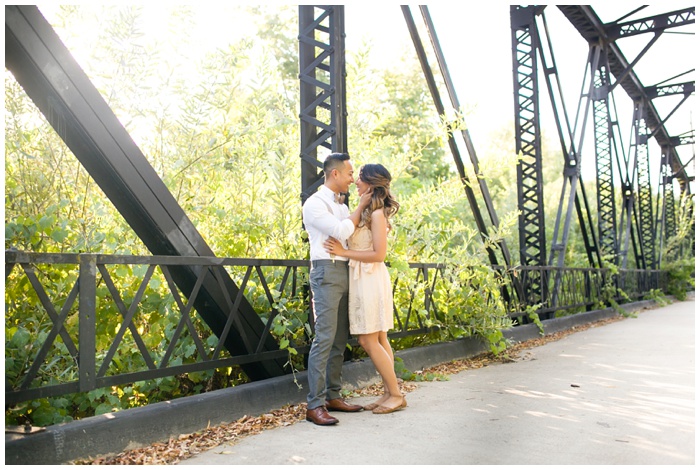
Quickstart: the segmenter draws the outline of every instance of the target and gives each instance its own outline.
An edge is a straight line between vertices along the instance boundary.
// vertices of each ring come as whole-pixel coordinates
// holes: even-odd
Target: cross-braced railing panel
[[[434,300],[433,294],[439,279],[443,279],[445,265],[437,264],[414,265],[416,272],[415,279],[396,277],[393,283],[394,307],[394,317],[396,328],[389,336],[395,338],[429,332],[432,328],[431,319],[444,318]],[[401,290],[408,292],[407,302],[396,301]]]
[[[93,255],[23,253],[6,251],[6,403],[11,404],[42,397],[57,396],[139,381],[278,359],[290,360],[289,346],[302,355],[308,353],[313,324],[309,316],[311,301],[308,288],[308,261],[191,257]],[[546,298],[535,299],[538,312],[545,313],[558,309],[569,312],[585,310],[600,304],[606,271],[590,269],[526,267],[509,273],[502,268],[450,266],[426,263],[410,263],[408,271],[393,270],[395,327],[389,334],[390,338],[418,337],[440,329],[468,332],[476,320],[470,306],[517,320],[523,317],[527,305],[518,300],[505,301],[497,284],[509,284],[512,277],[534,279],[552,289],[556,273],[561,279],[558,305],[553,307]],[[247,354],[232,356],[223,341],[193,309],[193,302],[177,286],[170,273],[175,267],[184,265],[194,268],[201,274],[190,296],[196,296],[209,267],[221,265],[240,287],[237,294],[226,299],[229,310],[224,332],[235,326],[245,332],[237,306],[245,297],[267,328],[262,338],[245,337]],[[658,274],[639,271],[626,274],[624,288],[633,299],[652,289],[662,288]],[[284,345],[279,350],[264,351],[262,346],[268,336]]]
[[[542,313],[549,313],[557,311],[569,311],[583,308],[589,309],[598,303],[601,298],[601,291],[607,271],[593,268],[571,268],[543,267],[522,267],[523,271],[529,273],[529,278],[538,277],[540,283],[546,285],[553,294],[550,298],[533,299],[533,305],[539,305],[538,311]],[[556,298],[556,305],[552,302]]]
[[[35,339],[24,344],[27,354],[20,355],[27,365],[5,375],[13,391],[7,397],[13,401],[15,396],[29,399],[45,395],[46,390],[69,393],[134,381],[288,357],[287,350],[265,352],[263,347],[275,328],[274,323],[281,309],[288,310],[292,303],[308,305],[299,270],[305,271],[308,262],[203,258],[110,256],[98,255],[32,255],[9,252],[10,268],[6,268],[6,284],[29,281],[31,287],[18,296],[18,290],[13,288],[11,297],[6,296],[6,321],[12,334],[6,347],[27,336],[27,323],[36,331]],[[217,336],[192,308],[210,266],[224,266],[241,284],[236,297],[227,294],[228,316],[221,335]],[[225,346],[228,331],[234,326],[245,332],[238,308],[243,300],[251,302],[259,316],[267,325],[261,338],[241,336],[251,354],[232,357]],[[183,293],[172,279],[171,268],[184,265],[198,267],[199,276],[192,292]],[[55,298],[46,286],[54,286],[54,294],[61,295],[65,285],[73,285],[66,300]],[[306,322],[307,310],[295,307],[298,324]],[[28,323],[26,316],[28,304],[38,317]],[[47,364],[59,367],[60,373],[45,369]],[[44,391],[32,392],[38,384]],[[93,297],[85,299],[85,293],[91,291]],[[304,345],[293,345],[304,353]],[[59,313],[53,304],[61,305]]]
[[[5,351],[17,349],[5,374],[10,389],[6,394],[7,403],[49,396],[88,391],[97,388],[275,359],[289,359],[289,346],[301,355],[309,351],[309,336],[313,331],[313,321],[309,316],[311,301],[308,286],[308,261],[193,257],[155,257],[24,253],[6,252],[6,323],[9,328]],[[439,313],[431,295],[441,275],[440,266],[415,264],[416,277],[411,283],[395,282],[397,299],[411,298],[404,308],[394,307],[397,328],[391,337],[428,333]],[[219,336],[194,312],[193,303],[211,266],[225,267],[227,273],[240,287],[235,296],[227,295],[228,316]],[[224,345],[227,334],[234,327],[245,332],[238,309],[242,301],[249,302],[266,326],[261,338],[241,336],[249,355],[232,356]],[[171,269],[183,265],[195,268],[199,275],[191,292],[182,292],[172,278]],[[276,342],[285,341],[284,349],[264,352],[263,347],[270,335]],[[35,312],[37,319],[27,318],[27,311]],[[303,334],[289,338],[291,331]]]

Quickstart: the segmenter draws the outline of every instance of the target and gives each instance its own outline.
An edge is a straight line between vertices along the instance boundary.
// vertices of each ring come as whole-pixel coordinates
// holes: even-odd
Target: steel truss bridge
[[[217,257],[36,6],[5,6],[5,66],[151,252],[149,257],[99,254],[58,254],[5,251],[6,283],[14,272],[34,289],[53,325],[19,383],[6,389],[6,404],[238,364],[252,381],[289,373],[288,354],[270,333],[281,307],[280,298],[299,299],[299,308],[309,311],[310,299],[305,279],[309,261],[223,258]],[[596,309],[610,282],[632,301],[666,285],[665,273],[660,270],[662,247],[676,232],[676,194],[691,195],[694,176],[688,170],[695,157],[682,161],[677,148],[694,143],[694,129],[680,135],[669,135],[665,125],[672,114],[694,93],[694,81],[644,85],[635,73],[635,65],[663,33],[694,23],[695,7],[635,20],[625,20],[636,11],[612,23],[603,23],[590,5],[510,7],[516,151],[520,154],[517,176],[520,239],[516,252],[503,241],[486,247],[492,271],[504,281],[502,295],[512,318],[520,324],[529,321],[524,310],[536,305],[540,319],[552,318],[555,312]],[[344,6],[305,6],[299,6],[300,150],[302,202],[322,184],[321,155],[347,151]],[[544,14],[556,7],[590,46],[576,120],[565,107]],[[461,107],[427,6],[419,6],[423,35],[410,7],[400,7],[439,116]],[[409,305],[395,307],[396,328],[391,338],[430,333],[430,320],[443,316],[432,295],[445,282],[444,265],[412,262],[415,278],[394,281],[411,292]],[[499,223],[485,179],[469,180],[468,165],[480,176],[477,152],[466,129],[450,133],[448,143],[478,230],[484,239]],[[552,105],[561,148],[564,180],[552,239],[545,232],[542,170],[541,105],[545,90]],[[180,317],[163,351],[145,343],[138,325],[138,309],[154,276],[160,276],[170,289]],[[99,326],[98,283],[106,287],[123,320],[107,351],[96,351],[96,336]],[[596,196],[588,198],[579,178],[587,117],[592,117],[596,173]],[[41,265],[62,265],[77,278],[62,306],[50,298]],[[634,120],[630,148],[624,149],[614,103],[614,90],[623,90],[633,103]],[[564,267],[564,255],[574,219],[584,239],[589,268]],[[71,379],[58,383],[42,380],[42,370],[57,348],[75,364]],[[138,348],[143,369],[117,373],[111,369],[120,345],[129,334]],[[114,281],[115,266],[133,265],[141,287],[128,303]],[[189,364],[172,364],[174,350],[184,334],[192,336],[199,361]],[[651,35],[650,43],[630,62],[617,45],[629,36]],[[659,146],[660,178],[654,201],[649,144],[653,138]],[[674,95],[680,103],[666,116],[659,115],[653,100]],[[261,290],[257,300],[244,295],[254,278]],[[599,216],[595,225],[589,204],[596,203]],[[214,344],[206,341],[207,331],[219,338]],[[623,301],[619,293],[607,300]],[[297,350],[303,354],[309,349],[301,344]],[[603,262],[611,259],[613,270]]]

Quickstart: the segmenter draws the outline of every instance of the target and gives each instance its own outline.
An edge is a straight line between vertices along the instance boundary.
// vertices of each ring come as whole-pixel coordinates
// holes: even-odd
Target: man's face
[[[353,169],[352,165],[349,160],[345,160],[341,169],[335,170],[338,172],[336,181],[337,183],[337,191],[343,193],[347,193],[351,184],[353,183],[354,179]]]

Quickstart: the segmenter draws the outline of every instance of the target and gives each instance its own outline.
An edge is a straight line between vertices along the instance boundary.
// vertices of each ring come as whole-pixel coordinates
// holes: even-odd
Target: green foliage
[[[601,294],[598,300],[598,307],[602,309],[606,308],[610,305],[618,314],[628,317],[637,317],[636,313],[625,310],[619,304],[618,299],[629,301],[629,296],[621,289],[615,285],[615,279],[619,272],[619,268],[615,265],[607,260],[603,259],[603,268],[608,270],[608,272],[601,287]]]
[[[410,371],[406,368],[403,360],[399,357],[395,357],[394,364],[394,371],[399,378],[405,381],[421,381],[425,382],[430,381],[445,381],[450,380],[448,376],[444,374],[433,373],[429,372],[424,373],[420,371],[414,372]]]
[[[540,317],[537,310],[541,308],[541,304],[536,304],[534,305],[530,305],[525,308],[525,313],[530,320],[538,327],[540,335],[543,336],[545,335],[544,326],[540,319]]]
[[[172,6],[158,11],[172,33],[154,35],[153,23],[145,23],[145,6],[62,6],[54,16],[54,27],[197,227],[219,256],[300,259],[306,257],[297,191],[290,190],[299,184],[297,107],[298,81],[296,70],[296,23],[287,20],[296,15],[296,7],[253,9],[253,21],[268,25],[259,42],[237,37],[200,57],[194,57],[187,41],[193,30],[191,6]],[[25,251],[148,254],[144,246],[8,72],[5,77],[6,247]],[[67,402],[50,399],[23,404],[6,413],[6,422],[47,424],[135,406],[248,381],[238,367],[225,370],[193,373],[66,397]],[[6,378],[8,385],[18,386],[54,324],[17,266],[6,281]],[[132,323],[157,364],[162,358],[181,314],[161,275],[153,275]],[[302,366],[294,346],[303,345],[308,337],[308,313],[299,307],[304,300],[274,291],[271,306],[260,283],[252,280],[245,293],[264,321],[275,311],[272,334],[289,353],[290,367]],[[99,368],[121,326],[122,315],[104,281],[97,285],[97,359]],[[60,335],[52,344],[34,386],[76,381],[77,369]],[[127,329],[107,369],[107,375],[144,369],[147,365],[131,330]],[[56,266],[41,266],[39,276],[54,306],[63,303],[78,274]],[[120,266],[108,269],[127,309],[138,289],[145,267]],[[192,337],[185,331],[177,340],[169,365],[193,363],[200,357]],[[193,317],[194,326],[210,354],[219,342],[198,317]],[[77,314],[74,305],[64,321],[72,342],[77,343]],[[230,273],[237,283],[242,281],[243,272]],[[282,273],[272,274],[268,281],[281,279]]]
[[[695,222],[694,213],[694,200],[688,195],[683,194],[676,206],[675,216],[676,224],[676,233],[666,241],[662,258],[662,269],[668,273],[668,292],[679,300],[686,300],[688,290],[695,290],[695,257],[686,256],[688,252],[694,253],[694,226]]]
[[[667,263],[664,268],[668,276],[668,288],[669,294],[682,301],[686,299],[688,290],[694,290],[695,286],[695,257],[691,258],[683,258]]]
[[[458,180],[417,192],[415,210],[402,216],[392,237],[391,247],[395,247],[390,257],[392,276],[398,279],[394,297],[401,318],[408,318],[410,325],[416,327],[420,324],[435,328],[434,332],[424,337],[404,338],[396,342],[399,348],[414,346],[416,341],[423,343],[446,341],[468,336],[478,336],[485,339],[494,354],[499,355],[507,348],[507,343],[500,330],[513,325],[506,311],[502,299],[502,289],[506,282],[488,266],[483,244],[478,240],[476,232],[460,222],[460,207],[463,200],[455,195],[461,188]],[[420,256],[425,256],[444,264],[434,285],[432,278],[412,280],[406,265],[401,263],[401,259],[414,259]],[[487,241],[487,245],[493,244],[517,222],[515,216],[505,217],[498,233],[494,233]],[[433,301],[430,312],[423,303],[422,291],[430,290]],[[413,317],[409,317],[409,312],[414,312]]]
[[[653,289],[644,295],[644,300],[652,300],[657,304],[662,306],[671,303],[665,296],[663,292],[659,289]]]
[[[401,195],[410,194],[417,189],[438,184],[443,179],[451,177],[454,173],[445,161],[444,138],[441,121],[434,111],[434,106],[425,86],[421,70],[416,59],[404,59],[405,66],[387,70],[376,70],[370,64],[371,44],[363,44],[359,51],[348,54],[348,75],[347,106],[354,111],[348,115],[348,145],[355,164],[359,166],[365,163],[382,163],[393,177],[392,190]]]

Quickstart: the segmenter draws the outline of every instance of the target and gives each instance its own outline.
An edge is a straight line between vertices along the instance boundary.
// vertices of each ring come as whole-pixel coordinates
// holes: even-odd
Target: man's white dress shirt
[[[307,199],[302,208],[303,223],[309,236],[310,250],[310,257],[312,261],[317,260],[332,259],[330,254],[324,249],[323,244],[328,237],[337,238],[347,249],[347,240],[354,231],[355,227],[353,221],[348,218],[349,210],[346,205],[335,202],[335,194],[327,186],[322,185],[318,191]],[[334,260],[348,260],[346,258],[335,255]]]

